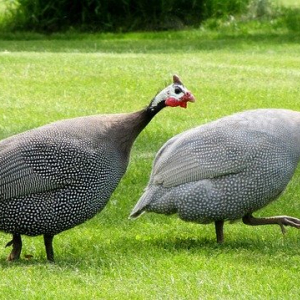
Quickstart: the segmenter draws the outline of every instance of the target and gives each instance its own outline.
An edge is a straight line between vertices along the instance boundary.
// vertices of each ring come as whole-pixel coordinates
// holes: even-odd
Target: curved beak
[[[195,98],[191,92],[187,91],[181,99],[181,101],[188,102],[195,102],[196,99]]]
[[[186,108],[187,106],[187,102],[195,102],[195,98],[191,92],[189,91],[188,91],[181,97],[180,102],[180,107]]]

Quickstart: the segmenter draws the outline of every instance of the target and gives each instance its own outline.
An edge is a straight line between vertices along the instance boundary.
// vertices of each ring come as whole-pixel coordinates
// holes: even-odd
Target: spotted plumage
[[[172,84],[164,89],[155,96],[147,108],[134,113],[90,116],[64,120],[40,127],[5,139],[0,142],[0,230],[13,234],[13,240],[6,245],[14,247],[8,259],[13,260],[20,257],[22,245],[21,234],[32,236],[43,235],[48,259],[52,261],[54,256],[52,244],[53,236],[63,231],[71,228],[91,218],[103,209],[127,168],[131,147],[137,136],[156,114],[165,106],[179,106],[186,107],[187,101],[194,101],[194,97],[183,85],[178,77],[174,75]]]
[[[135,218],[145,211],[166,214],[177,213],[182,220],[205,224],[215,222],[218,243],[223,241],[223,223],[227,220],[234,220],[242,218],[245,224],[254,225],[279,224],[283,231],[283,225],[287,225],[300,228],[300,220],[292,217],[284,216],[265,218],[253,218],[252,213],[265,206],[278,197],[284,190],[292,177],[300,158],[300,112],[278,109],[260,109],[238,113],[192,129],[182,133],[172,138],[160,149],[155,158],[149,182],[142,196],[129,216]]]

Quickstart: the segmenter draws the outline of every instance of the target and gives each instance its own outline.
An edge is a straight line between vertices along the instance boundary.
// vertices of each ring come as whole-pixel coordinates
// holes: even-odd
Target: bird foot
[[[22,248],[22,243],[21,236],[14,233],[13,238],[10,242],[7,243],[5,247],[13,246],[13,248],[11,252],[7,258],[7,261],[12,261],[20,258],[20,256]]]
[[[5,247],[5,248],[9,247],[13,244],[13,240],[12,240],[6,244]]]
[[[280,226],[283,234],[285,234],[286,230],[285,230],[284,226],[289,226],[294,227],[300,229],[300,219],[294,218],[295,217],[285,216],[278,216],[280,217],[276,217],[279,219],[280,223],[278,223]]]
[[[289,226],[294,227],[300,229],[300,219],[288,216],[277,216],[265,218],[256,218],[251,215],[247,215],[242,218],[242,219],[244,223],[245,224],[253,226],[263,225],[267,225],[278,224],[280,227],[283,234],[285,234],[286,230],[285,230],[284,226]]]

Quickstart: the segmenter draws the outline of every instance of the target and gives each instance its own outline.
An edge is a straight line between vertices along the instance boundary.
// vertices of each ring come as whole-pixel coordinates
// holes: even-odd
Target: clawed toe
[[[282,217],[285,218],[288,223],[288,225],[289,225],[293,227],[300,228],[300,219],[298,219],[293,217],[286,216]]]
[[[13,248],[11,252],[7,258],[8,261],[12,261],[20,258],[20,256],[22,248],[22,243],[21,236],[17,234],[15,234],[14,233],[13,238],[10,242],[7,243],[5,247],[13,246]]]
[[[255,218],[251,214],[244,216],[242,220],[245,224],[254,226],[263,225],[267,225],[278,224],[280,227],[283,234],[285,234],[286,230],[285,230],[284,226],[289,226],[294,227],[300,229],[300,219],[288,216],[277,216],[265,218]]]
[[[6,244],[5,247],[5,248],[9,247],[13,244],[13,240],[12,240]]]
[[[285,229],[283,224],[279,224],[280,227],[283,235],[286,233],[286,229]]]
[[[282,217],[277,217],[279,221],[278,225],[279,224],[280,225],[282,233],[285,234],[286,232],[284,226],[289,226],[294,227],[300,229],[300,219],[294,218],[295,217],[284,216],[280,216]]]

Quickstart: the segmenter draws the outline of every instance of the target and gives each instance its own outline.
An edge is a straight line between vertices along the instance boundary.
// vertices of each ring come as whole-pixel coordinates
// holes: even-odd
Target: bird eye
[[[181,88],[177,86],[177,88],[176,86],[174,92],[175,90],[175,94],[178,94],[182,92]]]

